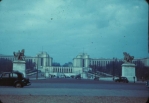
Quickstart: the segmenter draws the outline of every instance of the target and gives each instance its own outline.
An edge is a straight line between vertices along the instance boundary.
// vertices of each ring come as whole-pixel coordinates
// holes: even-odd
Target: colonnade
[[[72,67],[53,67],[52,70],[53,73],[72,73],[73,72]]]

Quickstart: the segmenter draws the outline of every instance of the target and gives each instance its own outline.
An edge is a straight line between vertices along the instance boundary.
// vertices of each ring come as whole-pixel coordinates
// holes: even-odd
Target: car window
[[[6,74],[2,74],[2,77],[5,78],[9,78],[9,73],[4,73]]]
[[[22,74],[23,79],[24,78],[24,74]]]
[[[13,77],[17,78],[19,76],[17,74],[13,73],[12,72],[11,77]]]

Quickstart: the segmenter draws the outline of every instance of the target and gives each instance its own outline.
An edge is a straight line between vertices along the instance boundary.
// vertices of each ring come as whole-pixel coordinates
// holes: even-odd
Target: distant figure
[[[20,53],[20,49],[18,52],[13,52],[14,56],[17,60],[25,60],[25,55],[24,54],[25,50],[23,48]]]
[[[127,63],[132,63],[132,61],[134,58],[134,56],[130,56],[128,53],[124,52],[123,51],[124,57],[124,62]]]

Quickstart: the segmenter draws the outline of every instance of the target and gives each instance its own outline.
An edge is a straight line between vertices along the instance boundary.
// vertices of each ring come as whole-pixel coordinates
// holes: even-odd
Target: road
[[[31,86],[26,86],[23,88],[16,88],[9,86],[0,86],[0,95],[70,95],[87,96],[117,96],[136,97],[148,97],[148,90],[145,85],[144,83],[117,83],[110,81],[102,81],[84,80],[66,79],[59,79],[53,78],[55,79],[37,80],[31,80]]]

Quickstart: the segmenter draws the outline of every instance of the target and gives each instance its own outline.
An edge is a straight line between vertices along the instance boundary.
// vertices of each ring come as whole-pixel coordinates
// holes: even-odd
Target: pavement
[[[31,80],[43,80],[48,79],[50,78],[46,78],[44,77],[42,78],[28,78]]]
[[[80,96],[117,96],[122,97],[120,96],[131,97],[148,97],[148,93],[143,91],[137,90],[115,90],[99,89],[76,89],[72,88],[74,89],[64,88],[39,88],[41,89],[37,88],[27,88],[19,89],[15,88],[17,89],[8,88],[6,89],[0,88],[0,95],[63,95]]]
[[[31,80],[40,80],[53,79],[58,79],[56,78],[49,78],[42,77],[38,78],[28,78]],[[109,78],[111,79],[107,78],[100,78],[99,81],[101,80],[102,81],[113,81],[113,79]],[[136,84],[137,83],[141,83],[146,84],[146,81],[135,81]],[[93,80],[91,79],[82,79],[85,80]],[[130,83],[134,83],[135,82],[130,82]]]
[[[105,81],[99,80],[101,81],[87,80],[88,79],[81,80],[69,78],[53,78],[49,79],[45,78],[38,78],[38,80],[35,79],[37,78],[31,78],[31,83],[33,83],[29,86],[25,86],[24,88],[16,88],[8,86],[0,86],[0,95],[63,95],[82,96],[115,96],[138,97],[148,97],[149,93],[148,89],[145,86],[142,82],[130,83],[118,83],[111,81]]]

